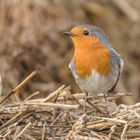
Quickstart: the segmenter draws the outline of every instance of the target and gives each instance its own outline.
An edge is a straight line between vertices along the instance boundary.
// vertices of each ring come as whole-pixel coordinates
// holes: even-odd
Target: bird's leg
[[[85,96],[84,109],[84,115],[86,112],[86,106],[88,94],[89,93],[85,92]]]
[[[110,116],[109,113],[108,109],[108,105],[106,95],[106,93],[103,93],[106,106],[106,114]]]
[[[107,105],[106,93],[103,93],[105,102],[106,104]],[[106,106],[106,107],[107,107],[108,106]]]

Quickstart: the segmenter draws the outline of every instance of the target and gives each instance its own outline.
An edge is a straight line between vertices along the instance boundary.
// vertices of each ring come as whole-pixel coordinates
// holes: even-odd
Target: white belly
[[[100,93],[104,92],[103,93],[107,92],[112,88],[115,83],[117,79],[117,74],[116,76],[114,75],[106,76],[102,76],[95,71],[93,71],[91,76],[89,76],[84,79],[82,79],[77,76],[75,78],[76,82],[81,90],[84,92],[93,93]]]
[[[97,94],[98,93],[105,93],[107,92],[113,87],[117,80],[119,72],[119,69],[117,68],[112,69],[112,74],[111,74],[107,76],[103,76],[102,74],[102,76],[97,72],[94,70],[92,72],[91,76],[87,76],[86,78],[82,79],[76,74],[75,69],[76,68],[72,67],[69,65],[70,68],[77,84],[81,90],[81,91],[91,93]]]

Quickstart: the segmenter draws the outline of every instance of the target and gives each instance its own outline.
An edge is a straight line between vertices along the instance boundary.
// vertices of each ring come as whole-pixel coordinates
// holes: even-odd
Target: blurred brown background
[[[126,1],[118,0],[76,0],[5,0],[0,0],[0,69],[0,73],[2,77],[3,87],[3,94],[4,96],[29,74],[34,70],[38,70],[39,74],[25,86],[19,94],[22,99],[37,90],[41,91],[41,96],[44,96],[55,90],[58,87],[63,84],[72,86],[72,92],[79,92],[79,91],[68,69],[68,65],[73,53],[73,49],[71,40],[63,36],[63,31],[69,31],[74,26],[81,23],[85,23],[99,26],[108,36],[113,45],[121,54],[125,62],[125,66],[118,85],[117,86],[117,91],[122,92],[129,92],[133,93],[133,98],[131,97],[123,99],[123,102],[131,104],[140,100],[140,28],[140,0],[124,0]]]

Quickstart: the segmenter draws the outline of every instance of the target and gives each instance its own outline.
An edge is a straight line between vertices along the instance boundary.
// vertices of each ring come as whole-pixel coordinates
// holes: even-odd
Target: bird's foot
[[[112,116],[110,112],[110,105],[109,101],[107,101],[106,95],[107,94],[103,93],[104,95],[105,105],[106,115],[107,117],[111,117]]]

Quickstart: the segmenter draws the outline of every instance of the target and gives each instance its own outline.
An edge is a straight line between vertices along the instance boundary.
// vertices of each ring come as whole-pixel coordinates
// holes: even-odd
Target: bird
[[[71,37],[71,38],[73,42],[74,49],[74,53],[69,65],[70,70],[77,84],[82,92],[86,93],[86,96],[88,96],[88,93],[92,94],[105,93],[103,94],[113,93],[120,76],[120,74],[122,71],[124,63],[119,53],[114,49],[112,45],[103,31],[98,27],[91,25],[84,24],[80,24],[80,25],[73,27],[70,32],[64,32],[64,35]]]

